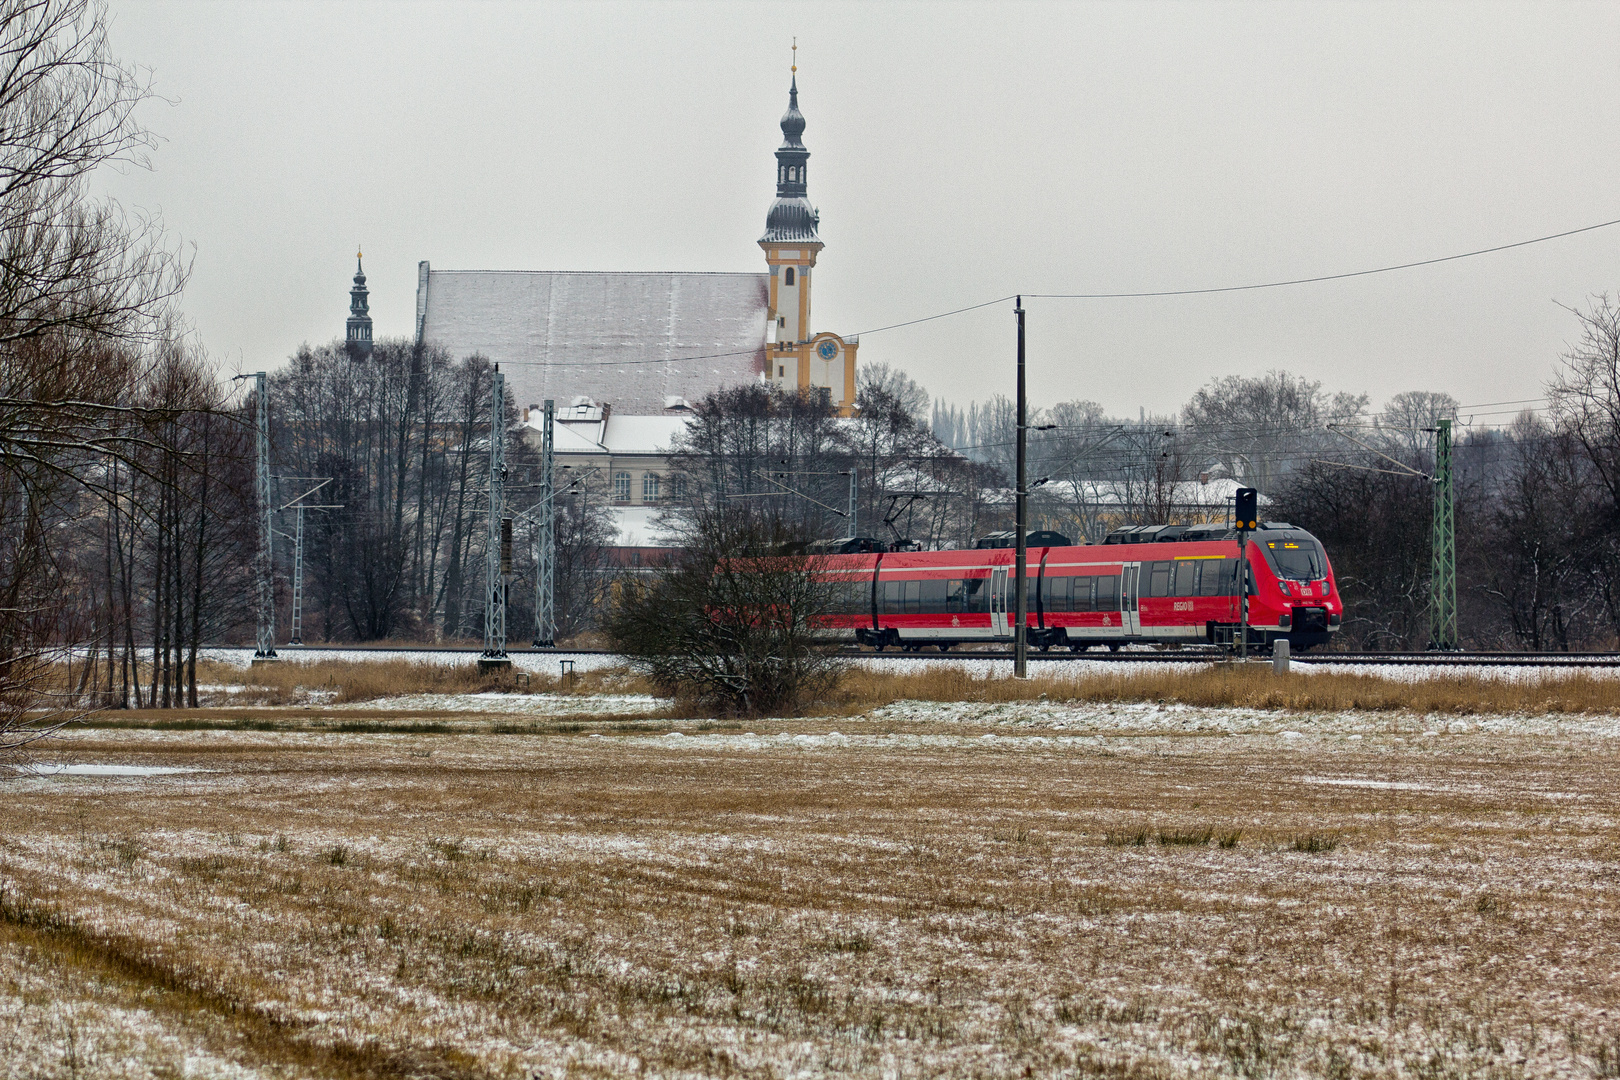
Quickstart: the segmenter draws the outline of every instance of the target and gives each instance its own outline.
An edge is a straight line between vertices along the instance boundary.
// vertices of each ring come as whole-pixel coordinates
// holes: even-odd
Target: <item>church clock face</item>
[[[838,349],[836,343],[830,340],[825,340],[818,346],[817,351],[820,357],[826,361],[830,361],[837,355]]]

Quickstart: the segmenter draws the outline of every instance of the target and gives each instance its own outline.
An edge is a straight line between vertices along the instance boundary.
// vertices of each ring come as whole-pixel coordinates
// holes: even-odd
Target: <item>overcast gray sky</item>
[[[161,215],[197,258],[185,305],[203,344],[230,369],[276,366],[299,344],[341,337],[356,243],[364,245],[378,336],[411,333],[417,260],[445,269],[762,271],[758,239],[774,189],[774,162],[795,34],[812,200],[823,213],[813,323],[846,335],[1008,295],[1196,288],[1333,273],[1444,255],[1620,218],[1620,4],[942,3],[170,3],[112,0],[114,50],[153,71],[161,95],[143,117],[164,139],[152,172],[105,176],[106,191]],[[1566,305],[1618,287],[1619,226],[1514,251],[1355,281],[1195,298],[1028,301],[1031,394],[1039,401],[1093,398],[1115,413],[1174,409],[1211,376],[1283,368],[1382,400],[1403,389],[1448,390],[1467,405],[1536,397],[1575,327]],[[1007,304],[863,338],[860,358],[903,366],[937,396],[961,402],[1012,390],[1013,316]]]

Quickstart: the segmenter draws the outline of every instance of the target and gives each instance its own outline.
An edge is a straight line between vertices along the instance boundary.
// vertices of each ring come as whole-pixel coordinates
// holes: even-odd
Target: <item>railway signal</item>
[[[1237,527],[1241,533],[1257,528],[1258,522],[1257,497],[1257,489],[1251,488],[1239,488],[1236,494],[1236,511]]]
[[[1235,513],[1238,536],[1239,554],[1237,570],[1239,579],[1237,586],[1240,598],[1240,655],[1246,660],[1249,617],[1248,581],[1246,548],[1249,532],[1258,527],[1257,489],[1244,487],[1237,490],[1235,500]]]

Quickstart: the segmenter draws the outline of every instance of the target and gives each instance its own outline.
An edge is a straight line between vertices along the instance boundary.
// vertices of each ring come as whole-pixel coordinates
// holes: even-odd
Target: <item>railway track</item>
[[[1580,667],[1591,668],[1620,667],[1620,653],[1557,654],[1537,653],[1405,653],[1373,652],[1365,653],[1297,653],[1291,658],[1294,663],[1324,666],[1382,665],[1389,666]],[[1227,659],[1231,655],[1219,649],[1190,648],[1165,650],[1131,649],[1114,652],[1099,650],[1080,653],[1030,651],[1029,661],[1041,663],[1060,663],[1075,660],[1147,663],[1189,663]],[[454,647],[304,645],[282,647],[283,655],[327,653],[423,654],[453,656],[478,656],[483,650],[477,646]],[[945,653],[929,648],[915,653],[891,648],[879,653],[868,650],[850,651],[846,655],[912,661],[929,661],[943,658],[973,660],[1012,660],[1011,650],[979,651],[953,649]],[[572,656],[612,656],[610,650],[590,649],[557,650],[517,647],[509,650],[509,655],[527,657],[551,656],[562,660]],[[211,650],[251,652],[249,647],[211,646]],[[1251,661],[1269,662],[1269,653],[1251,652]]]

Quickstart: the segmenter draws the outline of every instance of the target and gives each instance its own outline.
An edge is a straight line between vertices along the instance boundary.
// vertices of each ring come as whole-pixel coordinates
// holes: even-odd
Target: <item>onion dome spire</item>
[[[357,267],[351,290],[351,307],[346,326],[346,344],[351,354],[361,358],[370,357],[373,346],[373,326],[369,311],[369,291],[366,285],[366,277],[363,271],[363,253],[357,250]]]
[[[817,233],[819,214],[809,202],[807,195],[807,162],[810,152],[804,147],[801,137],[805,128],[805,119],[798,106],[796,79],[796,41],[794,42],[795,62],[792,67],[789,104],[779,124],[784,138],[776,153],[778,163],[777,196],[768,213],[766,231],[760,242],[820,243]]]

